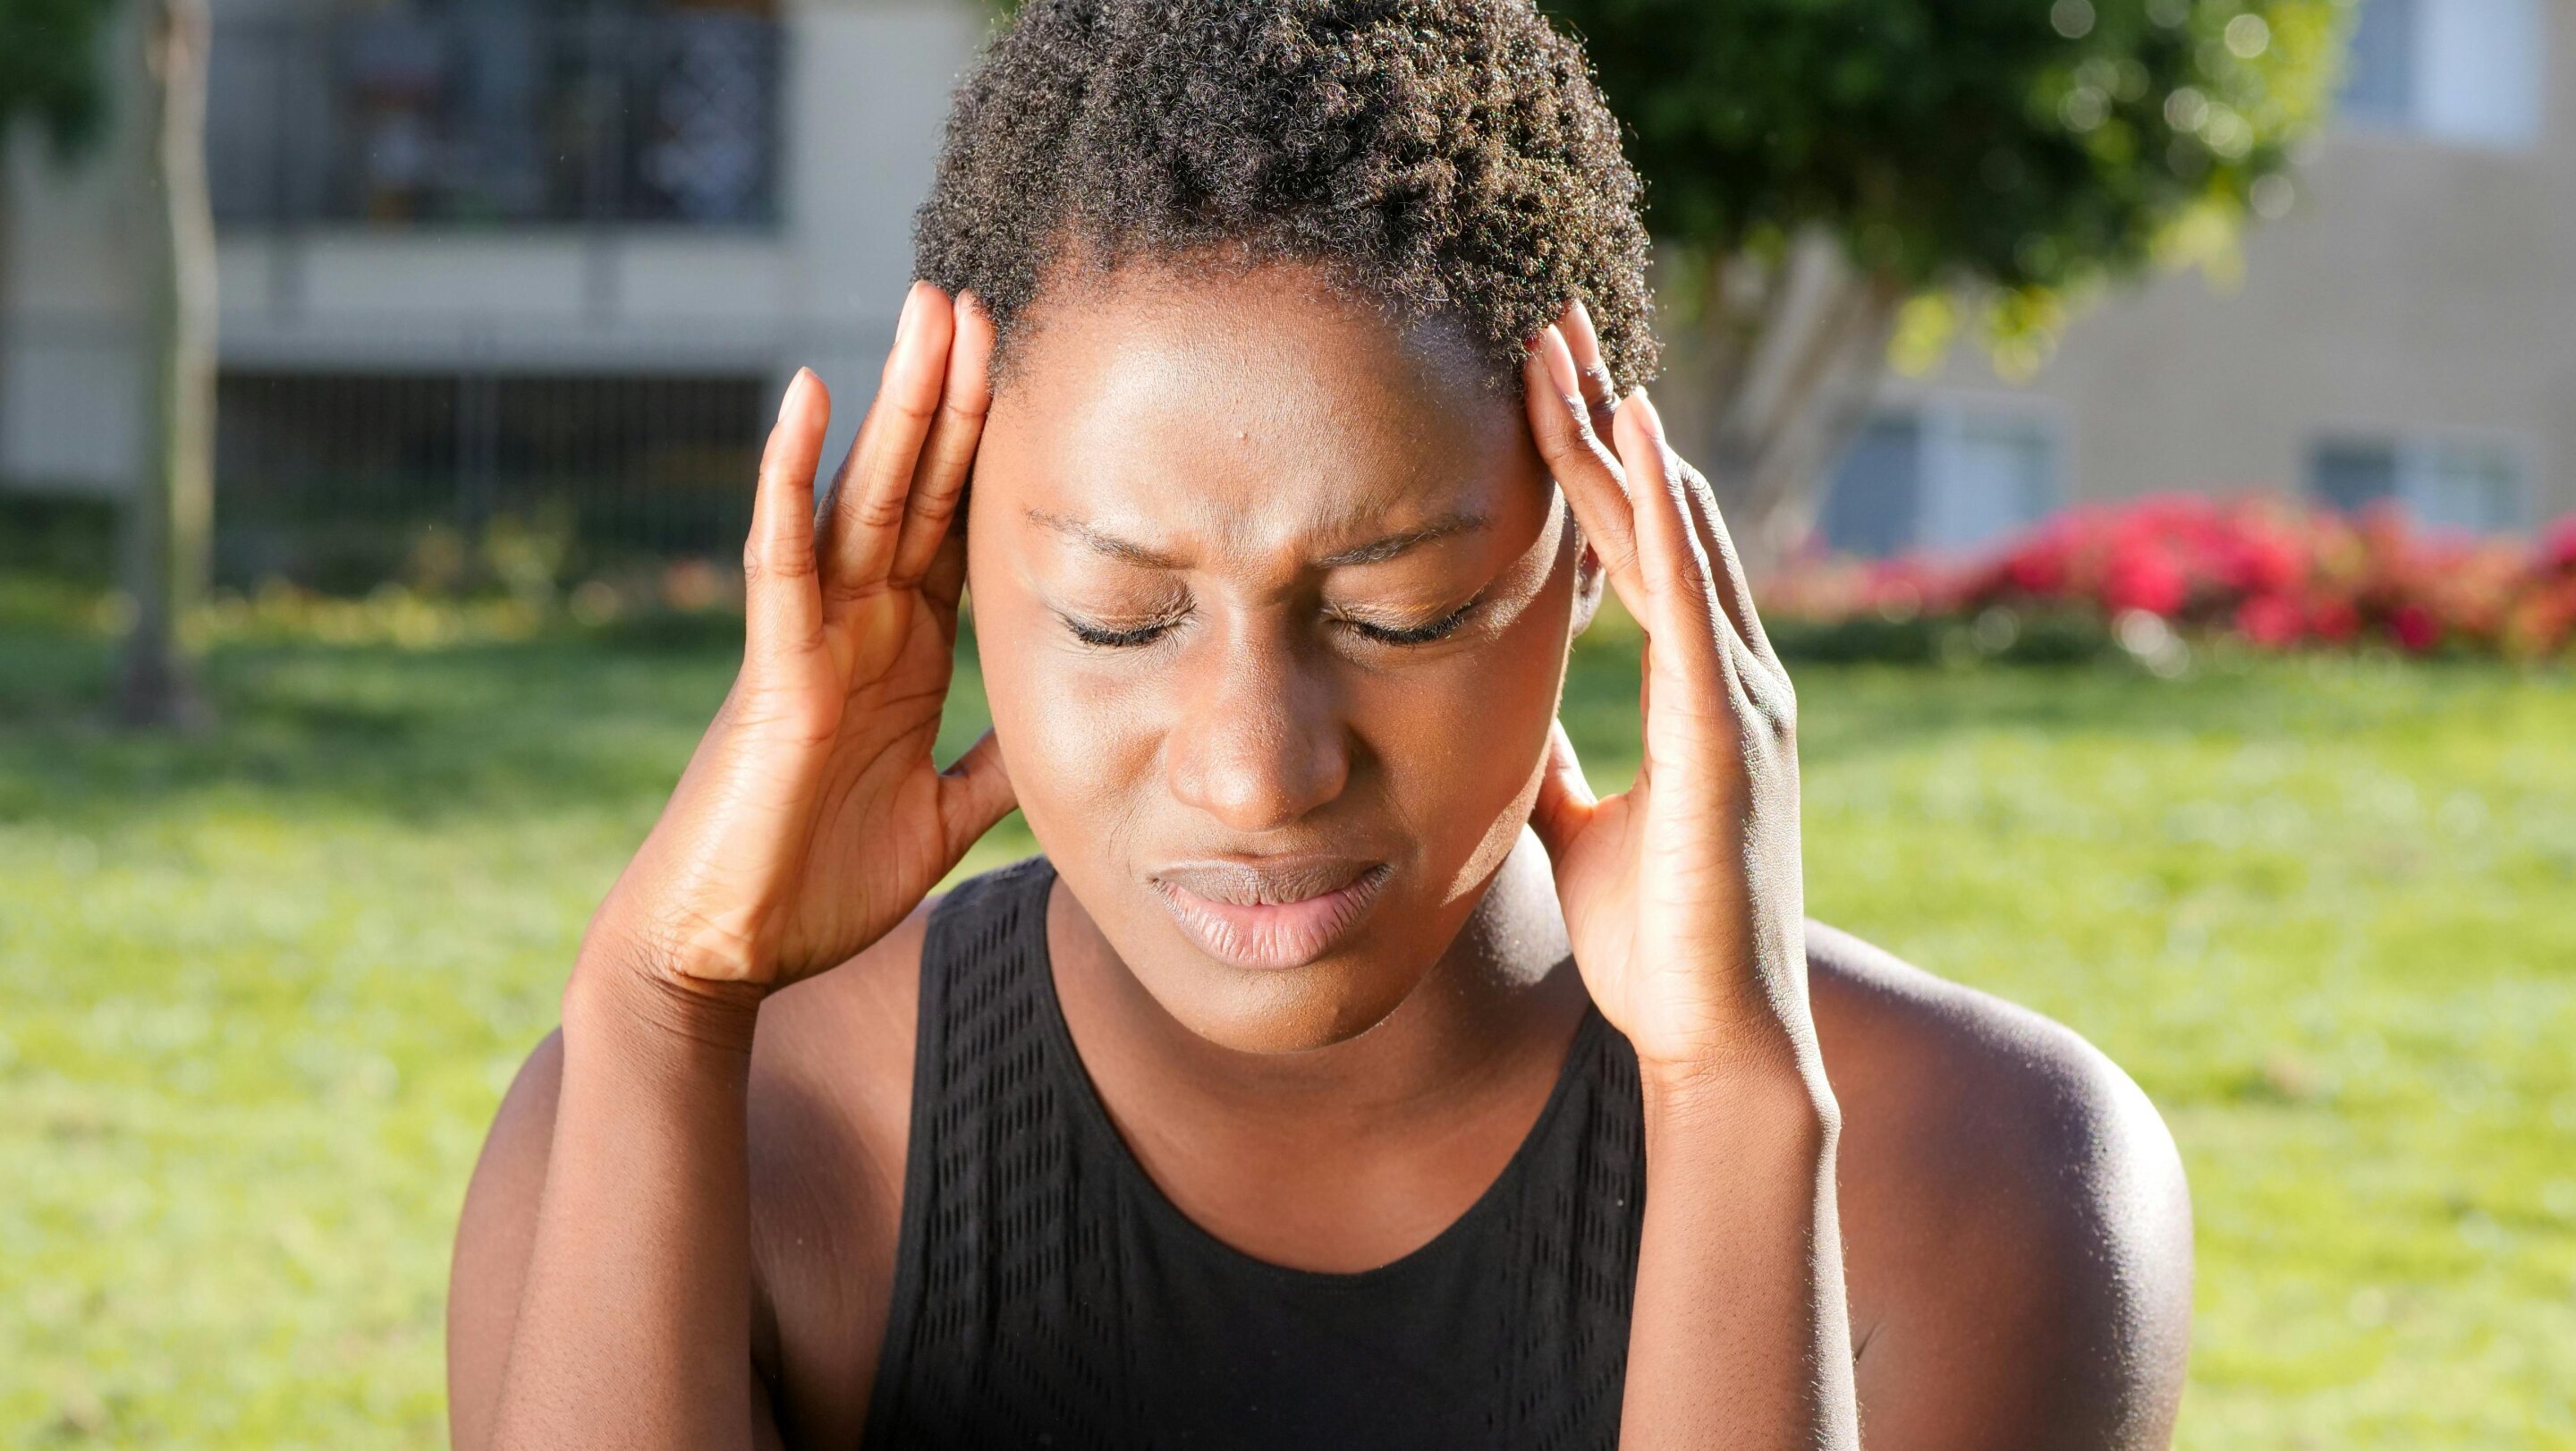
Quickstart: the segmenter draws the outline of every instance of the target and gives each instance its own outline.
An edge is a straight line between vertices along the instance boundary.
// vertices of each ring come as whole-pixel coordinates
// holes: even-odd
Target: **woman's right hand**
[[[858,433],[825,520],[815,521],[814,480],[830,409],[824,385],[805,369],[789,385],[764,452],[747,552],[747,642],[741,670],[653,830],[592,919],[577,973],[636,973],[716,998],[747,1002],[846,960],[891,930],[1016,803],[990,730],[946,772],[931,757],[951,673],[965,563],[964,534],[952,529],[989,402],[990,323],[973,298],[916,282],[908,295],[877,397]]]

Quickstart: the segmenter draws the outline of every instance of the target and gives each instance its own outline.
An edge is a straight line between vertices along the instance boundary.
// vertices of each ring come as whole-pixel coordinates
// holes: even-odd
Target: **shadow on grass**
[[[460,812],[630,806],[663,797],[721,699],[739,657],[739,620],[702,616],[648,620],[607,631],[555,630],[524,641],[465,643],[422,649],[298,641],[225,646],[209,656],[204,679],[219,725],[201,738],[136,735],[111,728],[104,706],[113,677],[112,649],[102,638],[0,624],[0,819],[126,817],[205,793],[252,792],[265,799],[429,822]],[[2508,666],[2333,659],[2214,661],[2180,681],[2162,681],[2121,664],[1966,668],[1791,663],[1802,701],[1802,754],[1811,767],[1939,748],[1952,737],[2026,731],[2035,735],[2315,740],[2511,685]],[[1633,639],[1616,634],[1580,643],[1568,677],[1563,713],[1577,744],[1607,790],[1636,763],[1638,663]],[[938,755],[952,759],[988,722],[969,633]]]
[[[9,683],[0,689],[0,819],[129,816],[195,795],[250,790],[279,801],[424,820],[505,805],[520,810],[626,801],[667,788],[722,696],[737,656],[733,648],[618,645],[567,634],[522,642],[466,644],[426,650],[298,643],[223,647],[208,656],[202,680],[218,724],[201,736],[118,731],[105,710],[114,666],[104,643],[0,637]]]

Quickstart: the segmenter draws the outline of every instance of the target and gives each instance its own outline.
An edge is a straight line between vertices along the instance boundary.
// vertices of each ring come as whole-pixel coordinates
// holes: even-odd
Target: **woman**
[[[2065,1029],[1927,976],[1802,916],[1793,699],[1703,480],[1667,448],[1651,401],[1637,188],[1579,54],[1522,0],[1055,0],[1029,7],[961,92],[882,387],[817,523],[812,492],[828,403],[810,374],[788,388],[757,484],[743,669],[657,825],[590,925],[551,1037],[507,1096],[467,1200],[455,1265],[449,1347],[458,1446],[1853,1446],[1929,1448],[2162,1445],[2178,1391],[2189,1304],[2189,1214],[2171,1142],[2135,1087]],[[1630,791],[1596,800],[1555,717],[1568,655],[1607,587],[1645,630],[1644,766]],[[931,760],[962,590],[971,583],[994,729],[945,771]],[[1016,804],[1045,850],[930,901],[928,891]]]

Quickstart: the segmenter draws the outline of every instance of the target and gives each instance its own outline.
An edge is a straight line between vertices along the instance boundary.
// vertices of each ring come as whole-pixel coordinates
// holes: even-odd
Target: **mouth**
[[[1393,870],[1388,863],[1305,857],[1238,862],[1216,861],[1172,866],[1150,878],[1160,900],[1186,935],[1211,956],[1241,969],[1274,970],[1302,966],[1320,958],[1347,937],[1372,907]]]

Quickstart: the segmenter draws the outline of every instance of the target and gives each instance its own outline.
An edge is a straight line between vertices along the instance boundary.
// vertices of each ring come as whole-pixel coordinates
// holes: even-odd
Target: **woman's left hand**
[[[1617,595],[1643,629],[1643,762],[1630,790],[1595,799],[1561,722],[1556,725],[1532,823],[1549,852],[1578,968],[1601,1012],[1631,1040],[1649,1084],[1688,1083],[1745,1068],[1792,1071],[1824,1095],[1806,991],[1794,693],[1764,630],[1707,480],[1673,453],[1644,390],[1618,400],[1589,318],[1579,302],[1538,338],[1524,372],[1533,436]]]

